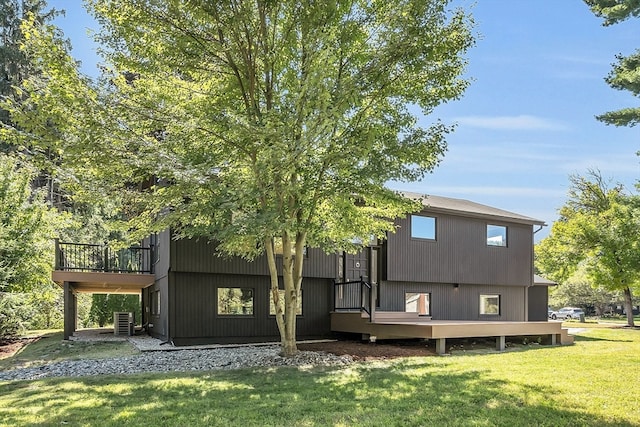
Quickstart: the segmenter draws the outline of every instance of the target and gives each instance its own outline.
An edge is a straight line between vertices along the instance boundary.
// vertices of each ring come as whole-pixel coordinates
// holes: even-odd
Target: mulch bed
[[[431,356],[435,355],[435,349],[427,346],[427,343],[421,340],[387,340],[374,343],[352,340],[338,340],[338,341],[311,343],[304,343],[298,344],[298,349],[304,351],[322,351],[338,355],[350,355],[356,360],[381,360],[398,358],[402,357]]]
[[[0,359],[8,358],[12,356],[22,349],[25,346],[32,342],[36,341],[39,338],[14,338],[12,339],[6,339],[0,340]]]

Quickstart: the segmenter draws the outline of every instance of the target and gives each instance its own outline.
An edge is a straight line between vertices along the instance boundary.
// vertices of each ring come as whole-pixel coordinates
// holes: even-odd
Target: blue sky
[[[640,47],[640,18],[605,28],[581,0],[455,0],[454,4],[471,11],[476,22],[477,44],[468,55],[469,63],[467,75],[474,80],[462,99],[439,107],[434,114],[446,123],[457,123],[457,130],[447,138],[449,148],[441,165],[420,183],[393,183],[392,188],[471,200],[544,220],[550,225],[557,217],[557,211],[565,202],[570,174],[584,174],[590,169],[599,169],[604,177],[624,184],[631,192],[640,174],[640,162],[635,153],[640,149],[640,129],[605,126],[593,117],[604,112],[638,104],[638,100],[628,93],[612,89],[604,81],[617,54],[628,55]],[[71,40],[74,56],[83,62],[83,71],[93,75],[97,59],[94,46],[87,36],[87,29],[96,29],[95,24],[84,12],[78,0],[49,0],[49,6],[68,11],[55,22]],[[537,237],[544,237],[551,227],[546,227]]]

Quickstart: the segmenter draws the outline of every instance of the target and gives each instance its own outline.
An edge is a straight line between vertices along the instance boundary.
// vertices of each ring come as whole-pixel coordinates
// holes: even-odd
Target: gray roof
[[[405,197],[416,200],[421,200],[427,211],[432,212],[455,213],[464,216],[469,216],[487,219],[497,220],[542,226],[547,224],[544,221],[496,208],[466,200],[438,196],[407,192],[401,192]]]
[[[558,285],[557,283],[538,275],[534,275],[534,285],[549,286],[554,286]]]

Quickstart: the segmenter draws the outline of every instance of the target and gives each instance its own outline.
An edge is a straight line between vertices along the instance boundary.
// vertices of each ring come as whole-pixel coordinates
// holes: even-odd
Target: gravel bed
[[[63,361],[36,367],[18,368],[6,371],[0,371],[0,381],[19,380],[31,380],[49,377],[73,377],[116,374],[127,374],[147,372],[181,372],[215,370],[226,370],[253,367],[267,367],[290,366],[304,367],[323,366],[341,366],[353,363],[353,358],[349,356],[339,356],[324,352],[302,351],[292,358],[286,358],[279,356],[280,346],[250,346],[244,347],[189,350],[160,351],[144,352],[138,355],[106,359],[92,360]]]

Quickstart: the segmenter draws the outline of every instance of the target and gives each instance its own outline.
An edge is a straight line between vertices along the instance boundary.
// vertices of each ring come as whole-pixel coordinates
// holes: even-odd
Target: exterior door
[[[345,254],[345,274],[344,281],[350,281],[359,280],[361,276],[365,278],[365,280],[369,280],[369,248],[365,247],[363,250],[356,254]]]

